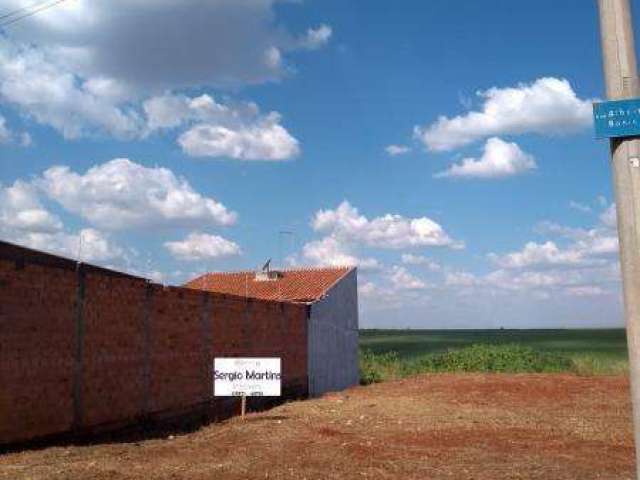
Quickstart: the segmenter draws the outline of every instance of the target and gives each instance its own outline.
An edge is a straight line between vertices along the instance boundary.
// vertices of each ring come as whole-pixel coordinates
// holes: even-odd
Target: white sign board
[[[213,374],[214,396],[276,396],[281,396],[281,358],[214,358]]]

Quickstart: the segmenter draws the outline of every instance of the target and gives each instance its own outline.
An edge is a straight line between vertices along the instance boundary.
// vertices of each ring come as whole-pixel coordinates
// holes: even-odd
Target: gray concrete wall
[[[358,309],[357,286],[357,271],[354,269],[328,291],[326,296],[311,306],[308,331],[308,361],[309,395],[318,396],[326,392],[342,390],[359,383],[358,350]]]

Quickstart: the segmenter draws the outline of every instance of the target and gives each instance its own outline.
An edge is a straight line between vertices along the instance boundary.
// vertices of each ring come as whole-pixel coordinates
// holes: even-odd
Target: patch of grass
[[[606,358],[584,355],[571,357],[572,365],[572,371],[577,374],[585,376],[598,375],[619,375],[628,374],[629,368],[628,360]]]
[[[608,359],[585,355],[578,357],[536,349],[529,346],[513,343],[478,343],[463,347],[436,353],[419,355],[403,358],[396,352],[375,353],[367,349],[361,349],[360,356],[361,384],[367,384],[396,379],[422,373],[465,372],[500,373],[549,373],[570,372],[582,375],[611,374],[623,374],[628,370],[627,363],[622,360],[614,362]]]
[[[363,350],[369,351],[376,355],[394,352],[395,363],[387,359],[385,370],[393,369],[397,372],[393,377],[413,371],[433,371],[433,359],[426,361],[426,365],[418,366],[423,358],[445,354],[452,350],[460,350],[476,345],[517,345],[530,348],[537,352],[553,354],[571,360],[571,364],[568,368],[565,363],[562,371],[572,372],[580,375],[623,374],[628,372],[628,362],[625,333],[624,329],[567,329],[545,330],[516,330],[510,329],[488,330],[415,330],[360,330],[360,345]],[[493,362],[498,362],[497,358],[491,357]],[[475,352],[476,357],[481,352]]]

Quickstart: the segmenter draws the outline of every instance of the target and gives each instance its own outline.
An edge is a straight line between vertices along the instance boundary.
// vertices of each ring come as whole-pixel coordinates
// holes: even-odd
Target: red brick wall
[[[99,273],[87,272],[84,279],[84,300],[82,304],[82,319],[84,323],[84,332],[82,348],[82,390],[80,398],[81,425],[94,425],[116,421],[122,418],[133,418],[143,414],[143,386],[144,342],[145,282],[141,280],[106,276]],[[77,294],[72,290],[71,295]]]
[[[137,278],[86,265],[78,270],[75,262],[0,242],[0,445],[66,432],[90,430],[95,427],[121,426],[149,415],[188,411],[190,407],[206,405],[217,416],[227,416],[230,403],[212,399],[212,364],[215,356],[278,356],[282,358],[284,395],[305,395],[307,390],[307,306],[228,296],[175,287],[165,287]]]
[[[33,265],[16,270],[16,263],[0,259],[0,443],[20,439],[24,439],[70,429],[73,419],[72,391],[73,385],[74,309],[76,277],[75,272]]]

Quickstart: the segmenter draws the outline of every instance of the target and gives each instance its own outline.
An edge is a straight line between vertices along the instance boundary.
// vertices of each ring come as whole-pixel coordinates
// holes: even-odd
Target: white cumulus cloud
[[[592,212],[592,208],[588,205],[578,202],[574,201],[570,201],[569,204],[569,208],[584,213],[590,213]]]
[[[233,128],[225,126],[212,124],[198,124],[181,134],[178,141],[184,152],[191,156],[200,157],[228,157],[240,160],[260,160],[279,161],[292,159],[300,153],[299,142],[283,127],[279,124],[280,118],[279,114],[272,113],[255,124]]]
[[[436,262],[424,256],[411,254],[402,254],[401,259],[402,263],[408,265],[421,266],[425,267],[429,270],[434,271],[439,271],[442,267]]]
[[[42,202],[38,188],[31,183],[21,180],[17,180],[10,186],[4,187],[0,186],[0,238],[17,244],[82,261],[103,263],[111,261],[125,261],[127,257],[127,252],[116,244],[105,234],[95,229],[85,228],[75,232],[66,231],[60,218],[45,207]]]
[[[495,255],[490,256],[497,264],[504,268],[520,268],[538,265],[577,265],[589,262],[586,251],[578,249],[573,249],[561,250],[553,241],[548,241],[542,244],[534,242],[528,242],[521,251],[509,253],[501,256]]]
[[[333,237],[324,237],[323,239],[309,242],[304,245],[302,251],[302,256],[305,262],[320,266],[324,265],[337,266],[357,266],[362,270],[376,270],[380,268],[379,262],[374,258],[369,257],[361,258],[352,253],[353,247],[348,245]]]
[[[241,86],[280,80],[295,70],[287,63],[287,55],[294,50],[316,50],[327,44],[332,36],[332,27],[322,24],[301,35],[290,33],[278,19],[273,6],[281,0],[215,0],[205,3],[195,0],[163,0],[158,2],[118,0],[97,4],[88,0],[74,0],[40,12],[11,26],[11,35],[0,40],[0,102],[14,107],[26,117],[55,129],[68,139],[100,135],[128,140],[142,138],[157,127],[157,115],[146,124],[146,102],[170,92],[193,88],[236,89]],[[209,118],[206,123],[195,125],[181,137],[181,144],[188,153],[200,156],[229,156],[233,158],[277,160],[294,157],[299,151],[298,143],[279,122],[279,114],[273,112],[235,125]],[[23,0],[0,0],[0,10],[9,11],[24,7]]]
[[[612,229],[618,228],[617,227],[616,205],[614,202],[605,209],[600,216],[600,221],[606,226]]]
[[[116,82],[103,79],[94,79],[84,82],[71,72],[48,62],[44,53],[33,48],[26,48],[11,55],[9,49],[0,45],[0,99],[19,107],[30,117],[59,131],[65,138],[72,139],[100,134],[108,135],[120,139],[144,138],[153,132],[187,126],[191,127],[179,137],[178,142],[186,153],[193,156],[226,157],[247,160],[282,160],[296,157],[300,151],[299,142],[280,124],[281,118],[277,112],[262,114],[256,104],[250,102],[230,104],[217,102],[212,96],[205,94],[193,98],[185,95],[166,93],[148,98],[138,107],[136,103],[126,102],[126,91]],[[11,135],[0,120],[0,140],[8,141]]]
[[[398,249],[409,247],[430,246],[445,246],[453,248],[461,248],[462,244],[453,240],[438,223],[427,217],[408,218],[397,214],[388,214],[370,219],[361,214],[347,201],[343,201],[335,210],[321,210],[316,213],[312,221],[312,227],[315,231],[325,233],[349,242],[359,243],[371,247]]]
[[[551,135],[571,133],[589,126],[592,121],[592,99],[579,99],[568,80],[554,77],[543,77],[531,83],[521,83],[515,87],[501,88],[496,87],[476,93],[484,101],[480,111],[473,111],[451,118],[442,115],[434,124],[415,127],[414,134],[430,151],[448,151],[468,144],[483,138],[493,136],[532,133]]]
[[[434,175],[437,178],[470,178],[491,179],[515,176],[537,168],[536,162],[532,155],[525,153],[516,143],[506,142],[497,137],[493,137],[488,139],[484,147],[483,155],[479,158],[464,158],[461,163],[455,164],[446,170]]]
[[[118,246],[105,234],[95,229],[87,228],[74,233],[58,232],[53,234],[47,233],[26,233],[12,239],[19,243],[29,247],[81,261],[101,264],[106,266],[115,267],[108,262],[126,262],[127,258],[125,250]]]
[[[126,260],[126,253],[121,247],[117,245],[104,233],[92,228],[85,228],[74,234],[67,234],[57,235],[49,239],[45,238],[42,246],[36,248],[47,250],[49,248],[55,248],[63,254],[77,258],[84,262],[98,262],[102,263],[110,261],[122,260]],[[46,244],[53,239],[53,246]]]
[[[241,160],[259,160],[276,161],[292,159],[300,153],[299,142],[280,124],[281,118],[277,111],[262,115],[258,106],[251,102],[228,104],[218,102],[212,96],[205,94],[193,98],[185,95],[165,93],[166,94],[148,99],[143,106],[147,121],[146,134],[159,130],[176,128],[185,125],[190,127],[178,137],[178,143],[187,155],[202,157],[226,157]]]
[[[497,290],[541,293],[549,297],[559,294],[570,296],[589,296],[610,295],[619,287],[620,275],[617,256],[618,250],[618,239],[612,225],[608,224],[606,212],[601,217],[599,223],[592,228],[565,227],[546,221],[536,229],[538,233],[546,234],[559,238],[541,243],[528,241],[521,250],[503,254],[490,254],[489,258],[500,268],[483,276],[474,278],[473,287],[486,288]]]
[[[543,222],[536,227],[538,233],[557,236],[571,241],[565,247],[561,247],[554,241],[549,240],[544,243],[528,242],[522,250],[501,255],[492,254],[488,257],[503,268],[543,267],[556,266],[571,266],[578,267],[586,265],[601,265],[609,262],[616,257],[619,248],[615,222],[615,203],[607,207],[599,217],[599,223],[592,228],[583,228],[567,227],[550,222]]]
[[[184,240],[178,241],[169,241],[164,243],[165,248],[178,259],[188,261],[194,261],[214,259],[231,256],[239,255],[241,251],[240,247],[234,242],[219,236],[196,232],[191,232]]]
[[[255,116],[258,112],[257,104],[249,103],[233,108],[218,101],[208,94],[192,97],[182,94],[165,93],[148,99],[143,104],[143,108],[147,121],[147,129],[148,133],[163,129],[169,129],[178,127],[193,121],[208,121],[214,123],[229,124],[243,118]]]
[[[582,297],[595,296],[599,296],[607,294],[607,290],[606,290],[601,287],[597,286],[587,285],[588,286],[583,286],[569,287],[564,290],[568,295]]]
[[[1,114],[0,116],[0,144],[4,143],[8,143],[11,139],[12,136],[10,131],[6,125],[6,120]]]
[[[410,152],[411,148],[405,145],[399,145],[391,144],[393,145],[388,145],[385,149],[386,153],[391,156],[397,156],[406,154]]]
[[[37,182],[39,187],[52,199],[58,202],[67,210],[81,216],[100,228],[112,230],[133,228],[230,225],[236,221],[236,214],[228,209],[220,202],[196,192],[184,178],[178,177],[169,169],[161,167],[146,167],[121,157],[93,167],[83,174],[74,172],[68,166],[55,166],[48,169]]]
[[[331,27],[325,24],[323,24],[316,28],[309,28],[306,33],[306,34],[300,41],[300,47],[308,49],[313,50],[320,48],[326,45],[329,41],[332,35],[333,31]]]
[[[6,119],[0,113],[0,145],[13,143],[18,145],[22,147],[28,147],[33,144],[33,140],[28,132],[19,132],[13,131],[8,127]]]
[[[31,184],[18,179],[13,185],[3,188],[0,184],[0,232],[6,235],[18,233],[54,233],[62,230],[63,226],[61,220],[43,206],[38,194],[37,188]]]
[[[404,267],[398,266],[394,266],[391,271],[390,280],[392,285],[395,290],[421,290],[427,288],[427,283],[417,277],[411,273]]]
[[[376,258],[372,255],[371,249],[396,249],[422,247],[448,247],[454,249],[464,248],[462,243],[453,240],[438,223],[426,217],[409,218],[396,214],[388,214],[370,219],[361,214],[347,201],[343,201],[336,209],[318,210],[310,222],[313,230],[324,235],[320,238],[310,241],[303,245],[300,253],[290,258],[291,263],[306,263],[316,265],[357,265],[361,271],[379,273],[387,268]],[[389,270],[388,280],[393,284],[393,278],[404,280],[405,285],[413,285],[409,290],[415,290],[427,284],[419,286],[418,282],[423,280],[417,278],[411,279],[408,270],[400,265]],[[402,257],[403,263],[423,266],[430,270],[436,271],[440,268],[438,264],[420,256],[404,253]],[[397,290],[396,286],[390,285],[393,290]]]
[[[456,272],[447,272],[445,276],[445,285],[450,286],[472,286],[477,284],[481,281],[473,274],[468,272],[462,271],[458,271]]]
[[[215,0],[204,2],[197,0],[112,0],[108,2],[94,2],[90,0],[74,0],[56,6],[11,26],[11,37],[17,41],[38,45],[58,63],[66,66],[82,77],[112,79],[136,89],[169,89],[194,86],[239,86],[277,80],[287,73],[285,61],[273,62],[271,51],[286,52],[302,48],[317,48],[327,43],[331,35],[331,27],[324,25],[309,29],[302,39],[289,32],[277,17],[274,6],[279,0]],[[0,0],[2,12],[24,7],[23,0]]]
[[[31,47],[16,48],[0,42],[0,100],[17,107],[28,116],[40,123],[48,125],[59,131],[65,138],[72,139],[100,132],[124,139],[134,138],[141,129],[142,119],[133,109],[119,106],[109,99],[93,92],[84,85],[76,75],[62,66],[53,64],[42,51]]]

